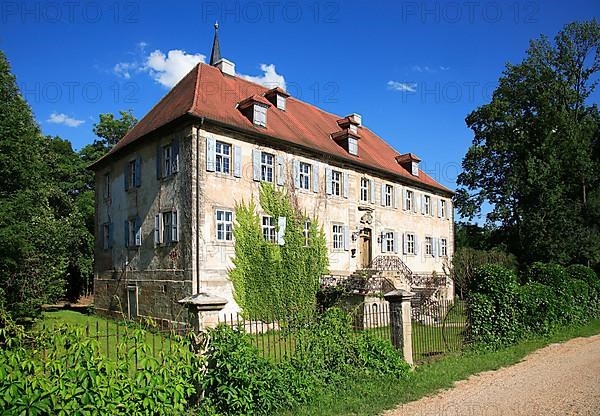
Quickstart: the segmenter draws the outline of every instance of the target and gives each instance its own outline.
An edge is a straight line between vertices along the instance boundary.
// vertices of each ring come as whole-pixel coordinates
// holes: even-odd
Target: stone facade
[[[165,133],[157,132],[128,146],[96,169],[96,238],[95,305],[99,311],[177,322],[185,321],[186,313],[176,301],[199,291],[226,298],[228,302],[221,313],[238,312],[228,275],[234,250],[234,241],[217,239],[217,210],[234,212],[236,202],[258,200],[260,181],[256,180],[256,155],[263,152],[273,155],[273,182],[287,189],[309,216],[316,217],[324,229],[329,248],[329,270],[332,275],[346,276],[366,267],[369,261],[381,255],[397,256],[413,273],[444,274],[443,264],[451,258],[454,245],[451,193],[345,162],[327,156],[320,152],[273,141],[269,142],[234,129],[196,120],[181,124]],[[163,164],[162,148],[176,142],[178,149],[178,172],[163,178],[157,177],[157,158]],[[164,223],[156,230],[156,216],[166,212],[177,212],[177,241],[166,243],[164,238],[157,241],[156,233],[164,236]],[[211,145],[218,142],[230,145],[230,173],[215,172]],[[308,189],[298,189],[297,168],[299,161],[311,166]],[[124,176],[130,174],[129,163],[139,159],[140,179],[126,190]],[[330,168],[340,172],[340,196],[327,193]],[[126,237],[125,221],[134,219],[140,226],[135,242]],[[361,202],[361,177],[368,183],[367,200]],[[407,249],[407,233],[414,235],[416,249]],[[409,210],[404,200],[407,191],[412,192],[412,206]],[[334,245],[334,224],[342,242]],[[425,197],[429,198],[429,211],[425,213],[422,207]],[[390,198],[382,198],[382,191],[391,190]],[[439,201],[444,201],[446,211],[441,214]],[[432,238],[432,251],[427,246],[428,238]],[[444,296],[452,297],[451,288]],[[446,247],[442,253],[442,238]]]

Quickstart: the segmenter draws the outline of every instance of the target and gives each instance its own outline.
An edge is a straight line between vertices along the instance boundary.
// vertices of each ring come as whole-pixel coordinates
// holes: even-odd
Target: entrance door
[[[137,292],[137,287],[133,286],[129,286],[131,287],[128,287],[128,311],[129,319],[136,319],[138,315]]]
[[[361,269],[365,269],[369,267],[372,259],[371,255],[372,251],[372,242],[371,229],[363,229],[360,234],[360,257]]]

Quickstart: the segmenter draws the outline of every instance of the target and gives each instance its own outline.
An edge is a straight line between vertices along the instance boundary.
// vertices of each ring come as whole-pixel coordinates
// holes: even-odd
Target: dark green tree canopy
[[[109,149],[125,136],[128,131],[137,123],[137,120],[130,109],[126,111],[120,111],[120,118],[117,118],[111,113],[100,114],[98,123],[94,125],[93,132],[99,137],[102,144]]]
[[[596,20],[587,22],[567,24],[551,43],[546,37],[532,41],[523,62],[517,65],[508,64],[490,103],[475,110],[465,120],[474,133],[473,143],[463,160],[463,170],[458,179],[459,188],[455,200],[461,216],[471,219],[479,214],[483,202],[491,203],[492,209],[487,216],[488,222],[502,230],[509,249],[525,262],[540,260],[564,263],[600,261],[600,238],[598,225],[600,216],[600,160],[598,156],[598,139],[600,135],[600,114],[596,105],[588,102],[596,87],[600,60],[597,49],[600,42],[600,28]]]

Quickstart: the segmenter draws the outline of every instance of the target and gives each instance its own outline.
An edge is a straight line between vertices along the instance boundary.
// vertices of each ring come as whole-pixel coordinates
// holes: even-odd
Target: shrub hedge
[[[139,330],[132,331],[119,347],[123,358],[117,362],[108,359],[102,353],[96,340],[85,336],[82,329],[69,327],[57,328],[33,339],[20,328],[0,325],[0,332],[7,343],[0,345],[0,408],[5,415],[98,415],[111,414],[178,415],[184,413],[195,401],[198,392],[197,385],[201,372],[201,361],[190,349],[187,341],[173,342],[171,350],[157,359],[150,352],[149,346],[144,343],[145,331]],[[133,370],[134,353],[138,358],[138,370]]]
[[[478,269],[470,286],[471,292],[469,296],[469,322],[473,339],[476,344],[489,347],[498,347],[511,344],[531,334],[545,335],[551,332],[559,325],[582,324],[600,315],[600,281],[593,270],[581,265],[572,266],[568,268],[555,264],[535,263],[530,266],[521,280],[526,283],[520,286],[517,282],[517,276],[510,270],[498,265],[487,265]]]
[[[207,368],[203,378],[204,396],[201,413],[208,415],[267,415],[283,408],[287,409],[310,400],[318,389],[340,382],[349,377],[367,374],[383,375],[401,378],[407,376],[409,367],[390,343],[377,339],[367,333],[357,336],[353,336],[350,317],[344,312],[335,308],[326,312],[314,323],[298,330],[295,355],[289,362],[277,363],[261,358],[259,352],[251,343],[247,335],[241,331],[227,326],[221,326],[209,331],[210,342],[207,352]]]

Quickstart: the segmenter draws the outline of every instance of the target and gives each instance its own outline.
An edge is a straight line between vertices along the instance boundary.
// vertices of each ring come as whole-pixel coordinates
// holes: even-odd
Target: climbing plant
[[[236,223],[233,229],[235,240],[235,257],[233,261],[235,267],[228,272],[234,288],[234,298],[247,317],[269,321],[275,318],[282,319],[292,316],[308,316],[314,311],[320,275],[327,273],[327,251],[324,233],[315,219],[311,219],[294,205],[292,196],[286,192],[276,189],[272,184],[263,183],[260,190],[260,205],[267,214],[275,219],[277,234],[282,233],[283,241],[268,242],[263,236],[261,225],[261,219],[257,213],[254,201],[247,203],[242,202],[236,206]],[[304,234],[304,225],[309,222],[308,239]],[[285,218],[285,228],[279,225],[279,218]]]

